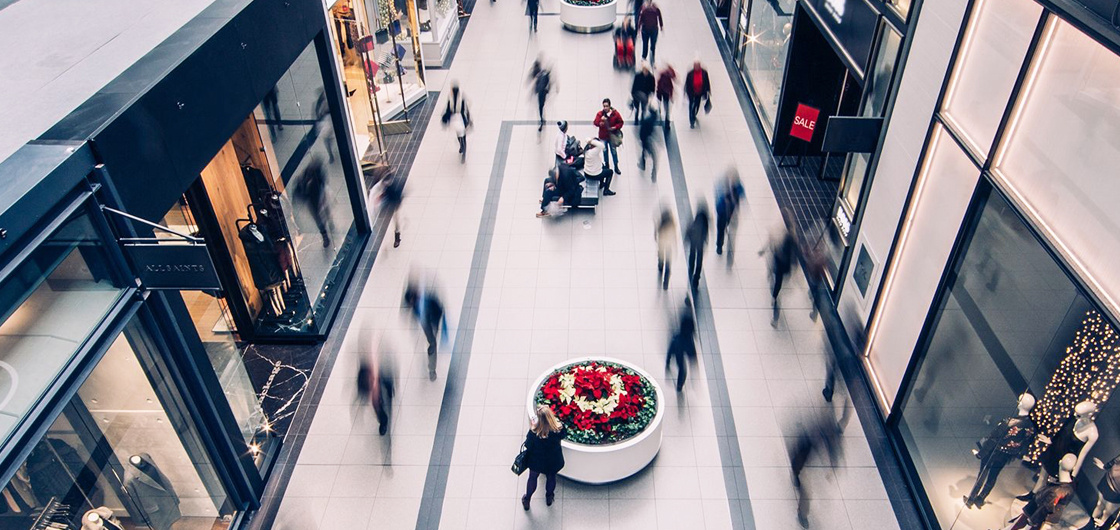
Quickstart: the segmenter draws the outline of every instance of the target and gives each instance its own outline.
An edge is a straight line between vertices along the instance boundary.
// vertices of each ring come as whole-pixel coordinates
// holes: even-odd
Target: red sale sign
[[[796,110],[794,120],[789,135],[807,142],[811,142],[819,115],[819,109],[815,108],[799,103]]]

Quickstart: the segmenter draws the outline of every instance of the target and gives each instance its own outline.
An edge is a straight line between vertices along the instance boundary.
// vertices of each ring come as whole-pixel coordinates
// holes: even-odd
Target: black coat
[[[559,472],[565,464],[560,441],[566,437],[566,431],[562,425],[561,430],[551,434],[547,437],[542,439],[531,430],[527,434],[525,443],[527,451],[526,464],[529,470],[549,475]]]

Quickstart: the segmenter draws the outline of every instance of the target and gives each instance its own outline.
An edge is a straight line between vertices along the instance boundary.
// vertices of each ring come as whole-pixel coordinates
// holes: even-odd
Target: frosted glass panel
[[[943,113],[948,123],[970,147],[983,156],[987,155],[1041,14],[1042,7],[1031,0],[982,0],[978,5],[964,41],[957,67],[943,106]]]
[[[908,218],[901,248],[896,251],[897,261],[886,281],[891,282],[877,313],[868,348],[869,359],[888,402],[893,402],[910,359],[915,350],[916,342],[931,306],[935,291],[948,261],[949,256],[980,174],[969,158],[941,128],[934,135],[918,189],[910,207],[913,214]]]
[[[1116,207],[1116,199],[1120,194],[1120,180],[1115,177],[1120,164],[1120,58],[1070,25],[1055,18],[1031,74],[1032,81],[1020,102],[1005,145],[996,162],[997,171],[1006,186],[1014,190],[1036,215],[1062,252],[1089,278],[1104,299],[1115,308],[1116,293],[1120,293],[1120,275],[1115,274],[1115,264],[1120,262],[1120,211]]]

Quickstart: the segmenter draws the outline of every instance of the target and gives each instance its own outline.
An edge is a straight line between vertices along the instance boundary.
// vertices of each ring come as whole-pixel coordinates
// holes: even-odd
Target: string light
[[[1052,376],[1043,395],[1031,412],[1039,433],[1054,437],[1063,423],[1072,415],[1076,404],[1086,401],[1096,404],[1098,411],[1120,382],[1120,338],[1110,324],[1096,310],[1089,310],[1070,344],[1066,349],[1066,354]],[[1038,463],[1037,459],[1045,448],[1043,443],[1036,439],[1028,452],[1030,462]]]

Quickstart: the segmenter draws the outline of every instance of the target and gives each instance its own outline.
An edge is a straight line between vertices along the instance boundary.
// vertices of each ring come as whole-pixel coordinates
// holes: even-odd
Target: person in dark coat
[[[446,320],[442,303],[431,287],[421,287],[417,281],[410,279],[404,294],[404,304],[413,314],[417,318],[428,341],[427,353],[428,357],[429,379],[434,381],[436,377],[436,358],[438,337],[441,330],[446,334]]]
[[[665,65],[658,74],[656,86],[656,94],[659,101],[665,128],[669,128],[669,112],[672,101],[674,97],[675,90],[676,72],[670,65]]]
[[[632,104],[635,112],[634,117],[635,121],[640,120],[648,107],[650,99],[656,88],[656,80],[648,65],[644,63],[639,71],[636,73],[632,83],[631,92]]]
[[[779,296],[785,279],[791,275],[794,263],[796,259],[797,244],[794,231],[788,227],[780,233],[772,237],[768,248],[764,248],[758,255],[770,252],[770,261],[769,265],[771,278],[772,307],[773,311],[772,326],[776,327],[780,314]]]
[[[675,360],[677,368],[676,392],[681,392],[686,378],[686,367],[689,362],[694,362],[697,356],[697,351],[695,341],[696,325],[692,310],[687,301],[682,310],[677,328],[670,341],[665,364],[666,373],[670,372],[671,362]]]
[[[657,172],[657,162],[656,139],[655,131],[659,122],[657,111],[651,108],[646,113],[639,121],[639,141],[641,149],[638,161],[638,169],[643,172],[646,168],[646,162],[647,156],[650,161],[650,173],[651,181],[656,182]]]
[[[685,237],[688,248],[688,269],[691,285],[695,289],[698,285],[703,263],[703,255],[709,235],[710,225],[710,215],[706,204],[700,203],[694,218],[686,230]]]
[[[394,248],[400,247],[401,242],[401,220],[399,214],[399,210],[403,201],[404,191],[404,178],[398,178],[395,174],[390,174],[384,181],[383,187],[380,197],[382,210],[388,213],[393,224],[394,234]]]
[[[715,189],[717,226],[716,235],[716,254],[722,256],[726,237],[728,253],[728,268],[733,264],[733,252],[738,208],[745,195],[745,191],[739,178],[737,170],[733,167],[728,170],[726,176],[718,182]]]
[[[549,407],[545,405],[537,405],[535,423],[527,433],[525,442],[526,452],[526,466],[529,471],[526,492],[521,500],[524,510],[529,510],[531,498],[536,490],[539,477],[543,473],[546,477],[546,505],[551,506],[554,500],[557,474],[565,465],[561,444],[566,435],[565,428]]]
[[[531,32],[536,33],[537,31],[537,25],[540,0],[526,0],[526,13],[529,18],[529,27]]]
[[[559,201],[562,197],[556,185],[556,178],[551,174],[544,181],[542,192],[542,197],[540,203],[540,210],[535,216],[539,218],[551,216],[548,210],[551,203]]]
[[[295,198],[305,203],[321,235],[323,248],[331,247],[331,233],[334,228],[330,210],[327,188],[327,175],[320,158],[316,155],[307,165],[299,181],[295,186]]]
[[[550,171],[550,176],[555,176],[556,180],[557,189],[562,199],[562,204],[574,208],[578,208],[581,202],[583,189],[578,171],[568,164],[561,164],[555,169]]]
[[[710,82],[708,73],[701,65],[700,61],[695,61],[692,69],[686,74],[684,82],[684,89],[689,101],[689,112],[690,128],[694,128],[696,124],[698,114],[702,100],[710,101]]]
[[[663,20],[661,12],[657,5],[651,0],[641,8],[638,20],[638,27],[641,33],[643,48],[642,58],[645,60],[648,52],[650,64],[655,64],[656,48],[657,40],[660,30],[663,29]]]

